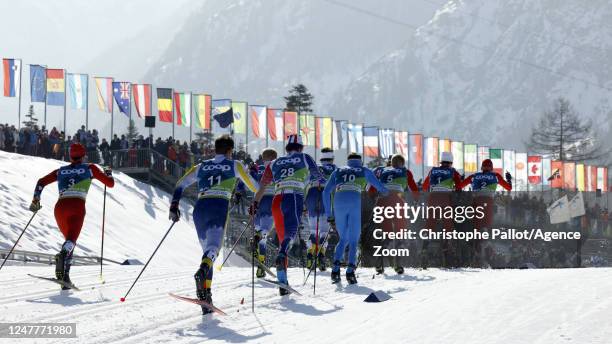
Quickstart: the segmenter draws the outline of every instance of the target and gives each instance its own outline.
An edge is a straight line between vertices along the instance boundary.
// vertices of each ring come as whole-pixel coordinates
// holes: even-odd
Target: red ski
[[[201,300],[194,298],[190,298],[182,296],[177,295],[172,293],[169,293],[170,296],[180,300],[203,306],[216,313],[223,316],[227,315],[225,312],[218,308],[202,300]]]

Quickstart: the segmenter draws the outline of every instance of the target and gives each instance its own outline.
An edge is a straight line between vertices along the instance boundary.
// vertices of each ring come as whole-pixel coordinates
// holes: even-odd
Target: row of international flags
[[[340,120],[336,120],[329,116],[319,116],[274,108],[263,105],[250,105],[246,102],[227,99],[213,99],[211,95],[187,92],[178,92],[171,88],[156,88],[157,117],[160,122],[171,123],[181,126],[192,126],[194,122],[197,128],[216,132],[230,124],[234,133],[268,141],[282,141],[290,134],[301,134],[305,145],[317,148],[327,147],[361,153],[370,158],[385,157],[398,153],[407,157],[409,167],[418,175],[424,175],[426,167],[438,166],[440,153],[447,151],[453,153],[455,168],[467,174],[477,172],[483,159],[492,159],[495,172],[502,174],[507,171],[514,176],[516,190],[535,190],[541,186],[582,191],[608,190],[608,171],[606,167],[554,160],[542,156],[457,141],[445,138],[425,137],[421,134]],[[30,65],[30,94],[32,102],[44,102],[48,105],[65,107],[68,99],[72,109],[87,110],[89,75],[68,73],[63,69],[52,69],[39,65]],[[115,103],[120,112],[131,117],[133,111],[140,118],[153,116],[153,87],[149,84],[138,84],[125,81],[117,81],[109,77],[94,77],[96,99],[99,110],[112,114]],[[3,63],[4,97],[20,97],[21,60],[4,58]]]

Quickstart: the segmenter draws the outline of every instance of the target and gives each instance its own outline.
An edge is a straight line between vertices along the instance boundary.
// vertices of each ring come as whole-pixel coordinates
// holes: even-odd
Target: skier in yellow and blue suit
[[[203,250],[203,254],[200,266],[194,276],[196,284],[196,290],[198,298],[212,304],[211,286],[213,275],[213,265],[221,246],[230,206],[230,201],[238,180],[242,181],[251,192],[257,192],[259,187],[257,182],[250,175],[247,169],[242,163],[231,158],[234,148],[234,141],[229,135],[223,135],[215,140],[215,148],[216,156],[212,159],[206,160],[193,167],[177,182],[170,208],[169,218],[173,221],[178,221],[180,217],[179,204],[184,189],[197,182],[198,192],[198,199],[194,207],[193,216],[200,244]],[[212,312],[203,305],[202,310],[204,314]]]

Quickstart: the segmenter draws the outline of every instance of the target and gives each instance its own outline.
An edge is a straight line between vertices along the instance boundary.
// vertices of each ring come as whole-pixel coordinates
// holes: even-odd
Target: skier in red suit
[[[55,218],[59,228],[66,240],[63,244],[60,252],[55,256],[56,266],[55,274],[57,279],[64,281],[68,285],[72,284],[69,277],[69,272],[72,260],[72,255],[84,221],[85,213],[85,202],[92,179],[96,179],[111,188],[115,185],[111,169],[105,169],[103,173],[96,165],[82,162],[87,152],[80,143],[73,143],[69,149],[71,163],[53,171],[39,180],[36,186],[30,210],[35,212],[41,209],[40,200],[41,193],[46,185],[58,181],[59,197],[54,209]],[[70,289],[65,285],[62,289]]]

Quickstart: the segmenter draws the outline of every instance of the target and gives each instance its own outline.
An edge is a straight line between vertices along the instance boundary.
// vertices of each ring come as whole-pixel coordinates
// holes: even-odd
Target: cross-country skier
[[[317,180],[313,180],[308,186],[306,194],[306,206],[308,214],[308,222],[310,230],[310,234],[308,244],[307,260],[306,267],[312,269],[315,259],[318,259],[317,265],[321,271],[326,271],[325,252],[328,243],[325,239],[329,232],[329,224],[326,220],[322,197],[322,192],[325,185]],[[336,168],[333,152],[332,148],[322,148],[319,168],[325,179],[327,180]],[[318,246],[318,252],[315,252],[317,244],[317,225],[318,227],[318,243],[325,242],[323,246]]]
[[[409,189],[413,194],[415,199],[418,198],[419,192],[418,188],[414,180],[412,172],[405,167],[405,160],[402,155],[396,154],[391,157],[390,162],[390,166],[377,170],[377,178],[391,191],[389,195],[379,198],[377,202],[377,206],[388,207],[394,207],[398,204],[404,204],[406,201],[404,196],[404,192]],[[400,218],[385,219],[382,224],[382,229],[387,232],[399,231],[407,227],[407,220]],[[397,274],[404,274],[404,268],[397,261],[394,268]],[[382,274],[384,271],[384,266],[382,264],[376,268],[377,273]],[[394,244],[396,241],[392,241]]]
[[[451,152],[442,152],[439,167],[433,167],[423,182],[423,190],[431,192],[443,192],[460,191],[461,175],[452,167],[453,161],[453,156]]]
[[[348,157],[347,166],[338,168],[331,174],[323,192],[323,201],[328,221],[332,227],[335,227],[339,237],[339,241],[335,249],[331,276],[333,284],[340,281],[340,263],[347,245],[349,249],[348,266],[346,272],[346,278],[349,284],[357,283],[355,275],[357,251],[361,230],[361,194],[368,183],[385,196],[390,192],[375,176],[371,170],[362,165],[361,155],[352,152]],[[331,196],[334,191],[333,201]]]
[[[440,166],[432,168],[426,177],[423,183],[423,191],[429,193],[427,202],[429,206],[443,207],[442,209],[448,206],[452,206],[451,192],[456,191],[461,191],[460,185],[462,179],[460,174],[453,167],[453,156],[451,152],[442,152],[440,159]],[[448,240],[442,240],[442,248],[446,265],[448,265],[451,255],[452,248]],[[426,219],[426,228],[435,230],[439,220],[432,216]],[[442,219],[443,229],[449,231],[454,230],[452,217],[447,219]],[[426,239],[423,243],[423,248],[422,252],[423,258],[423,267],[426,267],[427,250],[429,242]]]
[[[471,185],[471,190],[478,193],[493,195],[496,190],[498,185],[502,186],[505,190],[510,191],[512,190],[512,175],[508,172],[505,173],[506,180],[498,173],[493,171],[493,165],[492,160],[488,159],[482,160],[481,171],[469,176],[460,183],[459,188],[464,188],[469,185]]]
[[[65,282],[62,289],[69,289],[72,284],[69,275],[74,250],[83,224],[86,211],[85,204],[89,188],[95,178],[111,189],[114,185],[114,181],[111,170],[107,168],[102,172],[96,165],[82,162],[87,150],[80,143],[73,143],[69,148],[70,164],[55,170],[37,181],[30,210],[35,212],[41,209],[40,200],[44,187],[49,184],[58,181],[59,197],[54,209],[54,214],[57,224],[65,239],[60,251],[55,257],[55,275],[58,280]]]
[[[256,213],[267,186],[274,183],[275,187],[275,195],[272,202],[272,212],[279,243],[279,251],[276,261],[277,277],[279,282],[288,285],[287,273],[289,245],[297,233],[303,209],[305,185],[311,179],[325,181],[314,160],[311,156],[302,152],[304,147],[300,135],[289,135],[287,140],[286,155],[275,160],[267,166],[261,180],[261,187],[256,195],[250,210],[251,214]],[[279,295],[285,295],[290,292],[286,289],[279,287]]]
[[[471,189],[474,193],[473,200],[473,207],[483,207],[485,216],[481,218],[476,216],[474,219],[474,228],[482,231],[486,231],[491,228],[493,218],[494,202],[493,197],[496,191],[498,185],[502,186],[505,190],[512,191],[512,175],[508,172],[505,173],[506,180],[498,173],[493,171],[493,162],[489,159],[484,159],[481,165],[481,171],[471,175],[461,182],[459,186],[462,189],[471,184]],[[472,240],[473,249],[472,264],[479,268],[482,255],[481,240]]]
[[[258,192],[258,184],[249,174],[247,168],[239,161],[231,159],[234,148],[234,141],[229,135],[222,135],[215,140],[215,158],[203,161],[189,169],[183,177],[177,182],[170,208],[169,218],[176,223],[180,218],[179,203],[184,189],[197,182],[198,198],[193,211],[193,219],[203,254],[200,266],[194,276],[196,285],[197,298],[212,305],[212,296],[211,289],[213,274],[213,265],[221,246],[230,208],[230,200],[239,179],[253,192]],[[204,314],[213,312],[202,305],[202,310]]]
[[[265,264],[267,236],[273,225],[272,210],[272,203],[275,193],[274,184],[269,184],[264,188],[262,197],[259,202],[259,207],[254,220],[256,233],[253,239],[253,251],[260,263]],[[265,170],[270,163],[277,158],[277,152],[272,148],[267,148],[262,151],[262,156],[263,164],[257,167],[257,181],[260,182]],[[257,268],[256,275],[258,278],[262,278],[266,275],[265,270],[259,266]]]

